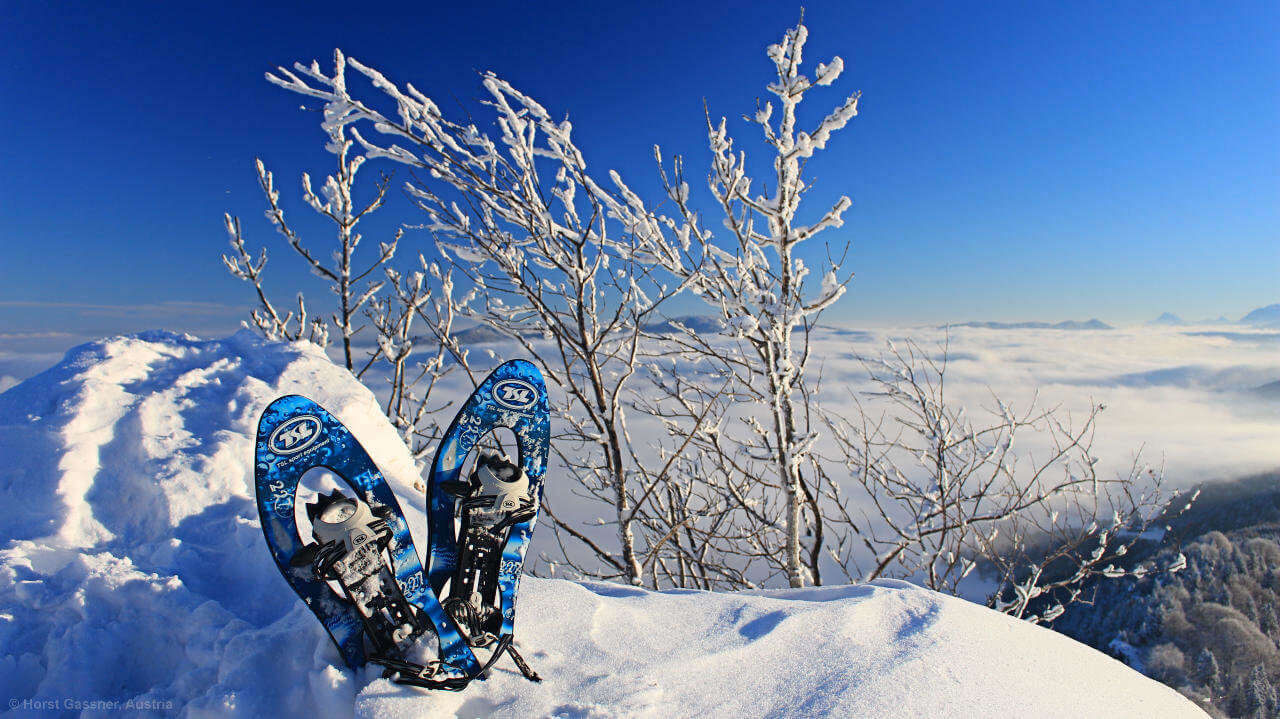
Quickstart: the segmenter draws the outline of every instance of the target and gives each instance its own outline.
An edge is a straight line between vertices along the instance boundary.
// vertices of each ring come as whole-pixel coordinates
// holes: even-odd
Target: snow
[[[678,591],[657,593],[624,586],[528,577],[522,585],[518,627],[519,646],[545,682],[525,682],[505,660],[491,678],[458,694],[425,692],[345,669],[321,626],[290,591],[269,558],[254,509],[251,458],[258,413],[274,397],[295,391],[314,398],[348,424],[386,473],[419,537],[425,528],[413,461],[369,392],[310,345],[266,343],[245,332],[218,341],[155,332],[98,341],[73,349],[60,364],[0,394],[0,498],[5,508],[0,560],[0,689],[13,715],[256,716],[373,717],[960,716],[1008,714],[1046,716],[1204,716],[1177,693],[1064,636],[903,582],[730,594]]]

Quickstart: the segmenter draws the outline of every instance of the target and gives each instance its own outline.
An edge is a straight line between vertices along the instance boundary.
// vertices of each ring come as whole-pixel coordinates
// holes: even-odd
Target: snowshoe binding
[[[426,627],[416,607],[408,603],[384,555],[394,537],[388,521],[392,513],[387,507],[379,507],[378,517],[364,502],[335,490],[305,506],[316,542],[305,545],[292,558],[291,565],[295,567],[310,566],[316,578],[339,585],[345,598],[356,608],[376,656],[404,656]]]
[[[532,519],[538,511],[529,489],[529,478],[509,457],[488,453],[481,453],[467,482],[452,482],[440,488],[457,499],[461,523],[457,569],[451,579],[450,596],[441,603],[473,647],[493,647],[497,654],[502,621],[498,578],[503,548],[514,524]],[[540,680],[508,640],[505,648],[524,675],[534,681]]]

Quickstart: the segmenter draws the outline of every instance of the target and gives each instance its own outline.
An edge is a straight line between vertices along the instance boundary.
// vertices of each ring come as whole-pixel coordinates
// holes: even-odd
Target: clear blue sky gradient
[[[732,119],[752,109],[770,77],[764,48],[797,21],[799,4],[427,3],[304,4],[12,2],[0,24],[0,92],[6,148],[0,182],[1,237],[0,332],[76,326],[76,331],[133,331],[155,326],[229,331],[252,293],[222,270],[224,210],[243,217],[250,244],[272,248],[268,280],[281,295],[308,281],[266,221],[251,162],[260,155],[274,172],[292,218],[319,248],[331,237],[298,201],[298,175],[330,172],[315,114],[299,110],[304,99],[268,84],[262,74],[280,64],[329,58],[334,46],[437,98],[449,110],[453,97],[484,118],[476,70],[492,70],[574,122],[576,138],[599,173],[613,167],[656,200],[652,144],[685,156],[695,193],[705,194],[706,142],[701,105]],[[1145,321],[1168,309],[1190,319],[1243,313],[1280,300],[1280,4],[1269,2],[876,3],[807,2],[808,64],[842,55],[847,70],[835,88],[812,94],[810,123],[855,89],[863,92],[860,116],[811,163],[813,213],[841,193],[854,199],[845,227],[826,236],[853,245],[848,262],[858,276],[838,315],[853,323],[1100,318],[1111,322]],[[399,199],[365,233],[373,240],[421,217]],[[768,158],[754,156],[756,177],[768,173]]]

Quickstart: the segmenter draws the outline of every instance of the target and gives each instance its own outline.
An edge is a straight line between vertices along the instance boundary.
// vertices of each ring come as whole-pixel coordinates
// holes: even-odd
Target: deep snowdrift
[[[295,391],[315,398],[351,427],[400,494],[411,527],[420,535],[424,521],[412,462],[369,393],[312,347],[263,343],[244,333],[213,343],[163,332],[91,343],[72,350],[61,364],[0,395],[0,530],[7,541],[0,553],[0,688],[14,714],[213,716],[565,716],[947,716],[1011,714],[1045,716],[1204,716],[1179,695],[1097,652],[1052,632],[900,582],[758,593],[647,592],[627,587],[529,578],[522,586],[518,637],[526,655],[546,681],[531,685],[505,666],[461,694],[425,693],[345,670],[322,628],[288,589],[269,558],[254,511],[251,458],[258,413],[273,397]]]

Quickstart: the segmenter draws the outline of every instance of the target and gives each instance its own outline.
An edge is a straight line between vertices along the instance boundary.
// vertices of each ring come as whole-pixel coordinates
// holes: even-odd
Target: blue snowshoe
[[[515,603],[524,559],[538,514],[549,449],[549,418],[546,388],[539,370],[528,361],[514,360],[497,367],[472,393],[446,432],[434,460],[427,485],[429,532],[428,583],[471,647],[491,649],[490,660],[507,652],[527,679],[539,681],[514,646]],[[482,444],[497,427],[509,429],[515,438],[515,457],[485,451]],[[469,473],[462,479],[468,456],[475,456]]]
[[[371,662],[384,666],[384,675],[398,682],[434,689],[459,690],[487,673],[503,654],[509,654],[525,677],[540,680],[514,648],[514,607],[522,566],[539,507],[549,445],[549,421],[546,389],[537,368],[520,359],[500,365],[472,394],[450,426],[435,457],[427,487],[429,566],[425,574],[397,500],[371,458],[346,427],[314,401],[294,394],[272,401],[260,418],[255,455],[256,494],[264,535],[281,574],[326,628],[345,661],[353,670]],[[302,540],[295,517],[298,483],[313,468],[325,468],[340,478],[354,495],[335,490],[305,505],[313,541]],[[516,459],[480,451],[480,443],[496,428],[509,428],[516,438]],[[413,645],[430,629],[438,639],[438,660],[420,663],[411,660]],[[486,648],[490,656],[481,664],[472,648]],[[476,454],[465,480],[461,479],[466,459]]]
[[[312,400],[292,394],[273,401],[260,418],[255,455],[256,494],[264,537],[284,578],[326,628],[347,665],[356,670],[371,661],[388,667],[385,673],[405,675],[411,666],[416,685],[442,689],[460,689],[484,670],[424,580],[421,562],[396,498],[365,450],[343,424]],[[295,517],[298,483],[313,468],[324,468],[342,480],[353,495],[336,490],[305,506],[313,541],[302,540]],[[406,660],[417,641],[430,628],[439,641],[440,661],[418,664]]]

